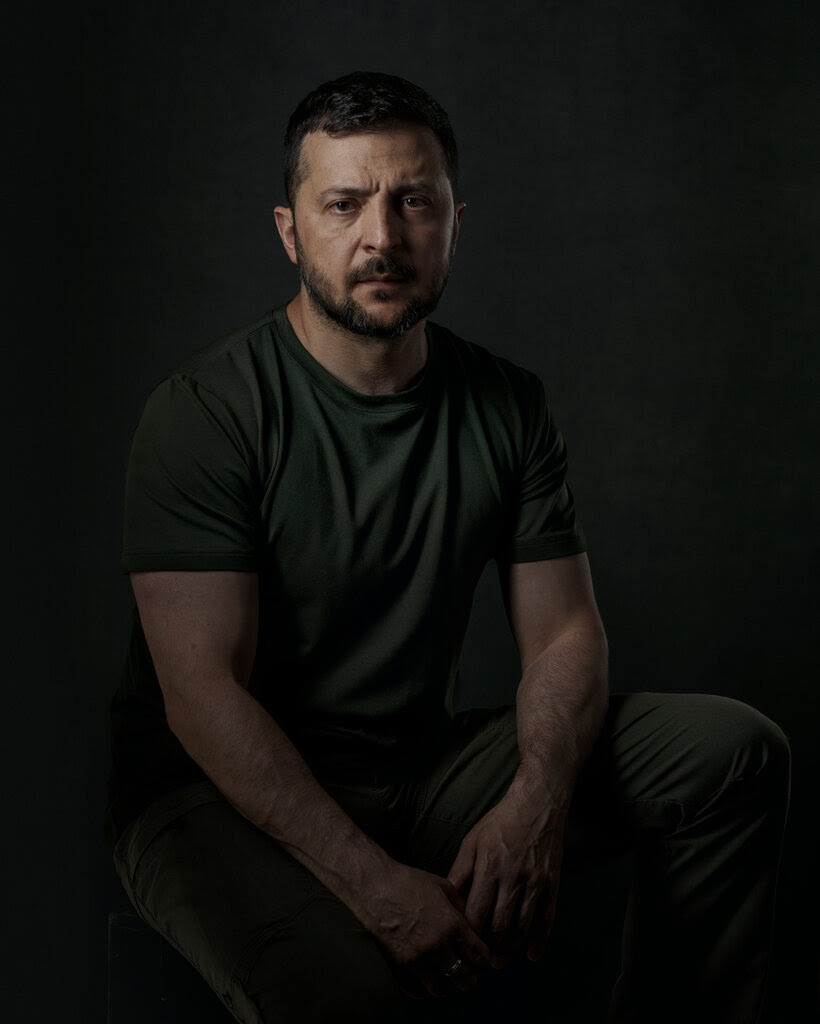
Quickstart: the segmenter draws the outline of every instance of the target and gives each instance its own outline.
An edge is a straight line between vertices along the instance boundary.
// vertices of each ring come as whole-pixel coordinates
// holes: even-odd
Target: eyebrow
[[[334,196],[366,197],[372,194],[372,189],[350,186],[335,186],[318,193],[317,199],[323,202]],[[428,181],[418,180],[403,183],[393,190],[393,194],[401,194],[432,191],[432,184]]]

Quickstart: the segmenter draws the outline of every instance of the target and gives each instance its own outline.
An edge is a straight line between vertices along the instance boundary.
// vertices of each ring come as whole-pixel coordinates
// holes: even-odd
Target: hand
[[[467,896],[466,917],[475,932],[485,938],[490,949],[492,966],[499,968],[506,966],[514,953],[525,946],[529,960],[538,960],[543,953],[553,922],[561,867],[565,813],[550,807],[547,799],[511,791],[501,802],[478,821],[464,839],[448,876],[449,880],[460,893]]]
[[[440,998],[459,990],[468,991],[476,985],[479,972],[489,964],[489,950],[466,920],[464,902],[453,886],[445,879],[405,865],[396,865],[386,878],[373,886],[367,894],[365,907],[359,910],[361,918],[382,946],[397,969],[402,985],[410,996],[422,997],[427,994]],[[458,969],[450,971],[457,962]]]

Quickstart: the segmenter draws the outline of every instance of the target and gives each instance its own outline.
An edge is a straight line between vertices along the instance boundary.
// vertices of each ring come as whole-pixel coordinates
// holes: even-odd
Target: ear
[[[289,258],[294,265],[298,265],[298,259],[296,254],[295,233],[293,213],[292,209],[288,207],[277,206],[274,211],[275,218],[278,231],[283,244]]]
[[[461,201],[455,203],[454,210],[454,227],[452,243],[453,253],[455,249],[459,234],[462,218],[467,205],[466,202]]]

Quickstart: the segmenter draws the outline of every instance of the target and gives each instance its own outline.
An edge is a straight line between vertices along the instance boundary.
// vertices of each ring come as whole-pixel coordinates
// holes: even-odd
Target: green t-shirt
[[[315,744],[341,740],[366,749],[403,749],[445,728],[474,589],[487,561],[530,561],[578,553],[585,548],[565,478],[565,451],[535,376],[436,325],[428,324],[429,359],[413,387],[396,395],[368,396],[352,391],[323,369],[300,344],[282,308],[189,359],[151,394],[135,435],[127,480],[123,564],[125,571],[238,570],[260,573],[259,641],[250,689],[308,756]],[[167,728],[150,657],[136,617],[132,648],[114,707],[114,799],[120,821],[158,793],[197,776],[198,771]]]

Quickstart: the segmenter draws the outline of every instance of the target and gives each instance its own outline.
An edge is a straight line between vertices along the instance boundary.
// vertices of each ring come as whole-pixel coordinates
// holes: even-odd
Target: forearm
[[[236,809],[285,848],[361,918],[365,914],[356,897],[395,866],[385,852],[364,834],[317,782],[303,758],[274,719],[246,689],[231,681],[207,684],[203,682],[195,699],[179,694],[165,695],[169,724],[184,747]]]
[[[575,615],[541,651],[528,657],[517,694],[517,723],[520,765],[504,798],[479,820],[463,841],[448,877],[461,892],[467,892],[467,917],[474,928],[488,939],[495,967],[505,966],[514,951],[525,945],[529,956],[536,960],[543,952],[551,925],[562,860],[564,826],[577,776],[601,728],[607,700],[606,641],[596,613]]]
[[[166,699],[169,723],[182,743],[236,809],[279,843],[344,903],[381,944],[395,965],[409,969],[422,989],[436,996],[475,984],[477,971],[487,964],[488,951],[469,926],[454,888],[445,880],[394,861],[356,825],[316,781],[306,763],[279,725],[246,690],[234,682],[214,687],[201,686],[197,699]],[[465,962],[458,977],[447,978],[442,972],[458,958]]]
[[[520,756],[520,767],[511,788],[512,792],[537,790],[547,794],[553,807],[564,811],[568,807],[578,774],[590,752],[604,720],[608,700],[607,647],[605,633],[596,614],[583,614],[570,622],[524,670],[517,694],[517,725]]]
[[[524,944],[532,960],[542,955],[549,935],[560,877],[565,821],[579,771],[590,752],[604,720],[608,696],[606,639],[594,598],[585,554],[532,563],[513,563],[502,578],[510,620],[521,657],[522,675],[516,699],[519,767],[505,796],[475,824],[463,841],[448,877],[459,890],[467,893],[467,918],[478,933],[488,935],[496,966],[504,966],[510,955]]]
[[[395,966],[407,968],[426,992],[436,995],[475,983],[475,972],[487,962],[487,949],[470,928],[457,893],[448,881],[395,861],[373,842],[323,789],[281,727],[247,689],[257,646],[258,582],[255,574],[232,572],[161,572],[131,575],[143,626],[162,691],[169,725],[186,750],[240,813],[269,835],[335,894],[375,937]],[[457,958],[465,961],[458,977],[445,977],[444,972]]]

